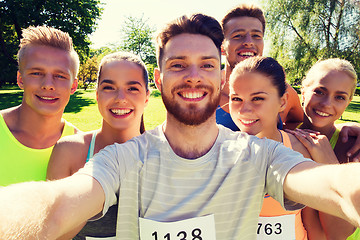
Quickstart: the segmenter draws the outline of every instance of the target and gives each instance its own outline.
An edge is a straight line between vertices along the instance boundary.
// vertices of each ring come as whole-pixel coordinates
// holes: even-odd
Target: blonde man
[[[79,58],[73,47],[71,37],[66,33],[50,27],[41,26],[39,27],[29,27],[23,31],[18,58],[19,69],[17,73],[17,85],[24,90],[22,103],[18,106],[6,109],[0,111],[0,186],[5,186],[14,183],[35,180],[46,180],[47,166],[53,146],[60,137],[78,132],[76,128],[62,119],[62,115],[71,95],[77,90],[77,74],[79,66]]]

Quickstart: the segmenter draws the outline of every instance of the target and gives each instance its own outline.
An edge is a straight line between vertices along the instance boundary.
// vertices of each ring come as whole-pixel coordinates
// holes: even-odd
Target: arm
[[[292,88],[290,84],[286,83],[287,87],[286,91],[287,91],[288,95],[287,104],[285,110],[280,113],[280,116],[283,122],[286,129],[293,129],[297,126],[303,121],[303,117],[304,113],[302,108],[300,102],[299,96],[294,88]]]
[[[341,240],[345,239],[351,235],[352,235],[356,228],[348,222],[338,217],[333,216],[319,211],[319,215],[320,221],[326,235],[326,239],[329,240],[333,240],[338,239],[336,240]]]
[[[349,157],[354,156],[353,161],[357,161],[356,162],[360,161],[360,124],[358,123],[350,122],[352,123],[348,123],[338,124],[335,126],[340,129],[341,129],[340,136],[339,136],[344,144],[345,143],[348,141],[349,136],[353,136],[356,137],[356,142],[348,152],[347,155]]]
[[[307,207],[305,207],[301,212],[302,221],[305,228],[307,232],[307,236],[309,240],[327,240],[325,233],[320,222],[319,213],[317,210]]]
[[[100,184],[93,178],[86,175],[79,174],[58,181],[40,182],[30,182],[17,184],[0,189],[0,218],[2,219],[0,223],[0,239],[55,239],[61,236],[88,219],[101,212],[105,199],[105,194]]]
[[[340,240],[345,239],[353,233],[355,229],[351,224],[344,220],[340,218],[306,207],[302,212],[304,226],[307,230],[309,239],[338,239]],[[296,131],[291,131],[304,145],[310,152],[313,160],[320,163],[335,164],[339,163],[329,142],[326,136],[316,133],[310,130],[297,129]]]
[[[80,134],[68,136],[60,139],[54,147],[51,155],[47,170],[47,179],[51,180],[55,180],[64,178],[70,176],[84,166],[86,161],[87,153],[91,138],[92,134]],[[80,226],[71,231],[64,235],[57,240],[66,239],[71,239],[77,235],[86,224],[84,221]]]
[[[353,225],[359,227],[360,225],[360,177],[358,173],[360,172],[360,163],[352,163],[340,165],[321,165],[314,162],[305,162],[297,165],[289,171],[284,181],[284,192],[287,199],[304,204],[310,207],[318,210],[344,219]]]

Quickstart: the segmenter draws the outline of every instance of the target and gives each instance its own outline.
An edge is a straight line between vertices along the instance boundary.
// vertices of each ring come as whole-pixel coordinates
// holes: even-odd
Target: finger
[[[344,144],[345,143],[348,141],[349,132],[349,128],[345,126],[341,129],[339,136]]]
[[[284,131],[291,134],[295,135],[295,130],[286,129],[282,130]]]
[[[353,158],[359,159],[360,157],[360,137],[358,137],[352,147],[348,150],[347,154],[347,158],[348,157],[356,156]]]
[[[293,135],[302,143],[309,152],[312,152],[310,151],[312,146],[312,145],[308,140],[305,135],[299,132],[295,131]]]
[[[360,152],[357,156],[352,159],[352,162],[360,162]]]
[[[319,135],[320,133],[321,132],[309,129],[297,129],[295,130],[304,131],[305,132],[314,134]]]

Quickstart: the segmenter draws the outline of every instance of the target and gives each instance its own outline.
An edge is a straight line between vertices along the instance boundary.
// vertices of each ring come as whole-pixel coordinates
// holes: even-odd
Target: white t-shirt
[[[103,215],[111,205],[116,203],[116,196],[119,195],[119,205],[117,231],[118,239],[139,239],[139,217],[162,222],[171,222],[214,214],[216,233],[216,239],[256,239],[257,223],[263,200],[264,194],[267,193],[278,201],[288,210],[298,209],[304,206],[285,200],[283,194],[283,182],[288,171],[300,162],[312,160],[303,158],[302,155],[272,140],[262,139],[239,132],[234,132],[219,125],[219,133],[215,143],[208,153],[197,159],[187,159],[177,156],[170,146],[160,126],[123,144],[115,144],[107,147],[98,153],[79,173],[91,175],[101,184],[106,196]],[[157,239],[167,239],[162,236]],[[201,239],[199,236],[193,239]]]

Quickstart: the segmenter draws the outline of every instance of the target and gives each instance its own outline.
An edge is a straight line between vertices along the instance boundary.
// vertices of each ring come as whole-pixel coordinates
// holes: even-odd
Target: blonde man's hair
[[[31,26],[22,31],[22,38],[20,41],[19,50],[17,56],[18,63],[20,71],[22,67],[22,62],[29,46],[38,45],[43,46],[47,46],[63,50],[69,52],[70,55],[73,62],[73,67],[72,71],[74,75],[74,78],[76,78],[79,68],[79,59],[78,55],[74,49],[72,39],[69,34],[60,30],[51,27],[43,26],[39,26],[35,27]]]
[[[332,59],[321,60],[314,64],[307,73],[305,77],[302,82],[302,87],[304,88],[309,87],[313,83],[314,79],[318,72],[325,71],[329,72],[332,71],[336,71],[341,72],[349,76],[353,81],[352,91],[350,96],[352,98],[354,94],[356,89],[357,79],[357,75],[355,70],[352,64],[348,61],[344,59],[334,58],[330,58]]]

